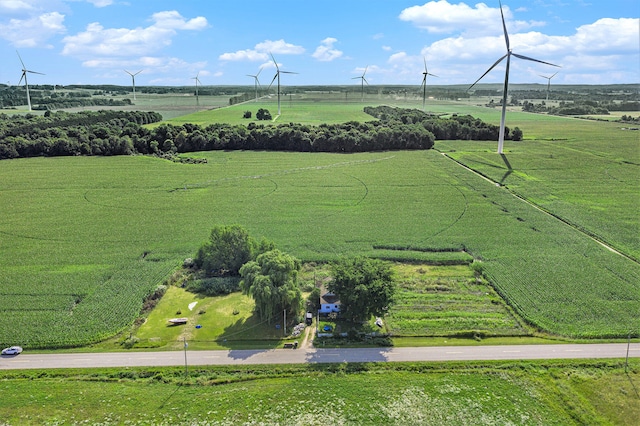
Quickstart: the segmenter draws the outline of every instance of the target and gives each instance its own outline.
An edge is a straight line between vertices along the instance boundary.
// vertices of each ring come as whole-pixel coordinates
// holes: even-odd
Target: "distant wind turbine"
[[[550,76],[539,75],[542,77],[548,80],[547,89],[546,101],[548,101],[549,100],[550,84],[551,79],[559,72],[557,72]]]
[[[503,60],[507,58],[504,85],[503,90],[502,109],[498,145],[498,153],[501,154],[503,153],[505,126],[505,119],[508,89],[508,85],[510,61],[512,55],[518,58],[541,63],[557,67],[559,66],[536,59],[513,53],[510,47],[509,39],[503,14],[501,2],[499,2],[505,40],[507,49],[507,53],[499,59],[475,82],[466,90],[469,90],[473,87],[486,75]]]
[[[257,102],[258,98],[258,88],[260,85],[260,83],[258,77],[262,70],[262,68],[261,67],[256,75],[250,75],[248,74],[247,76],[254,78],[255,98],[255,102]]]
[[[365,77],[366,72],[368,68],[368,65],[367,68],[366,66],[362,75],[358,77],[354,77],[351,79],[361,79],[361,83],[362,103],[364,100],[364,86],[365,82],[368,86],[368,82]]]
[[[133,93],[133,97],[134,101],[136,100],[135,83],[135,76],[142,72],[142,70],[139,71],[135,73],[132,73],[126,70],[124,70],[125,72],[131,76],[132,80]]]
[[[199,82],[201,84],[200,80],[199,79],[199,71],[196,76],[191,78],[195,80],[195,88],[196,100],[198,107],[199,105],[199,101],[198,86]]]
[[[31,104],[29,88],[27,78],[27,74],[30,73],[34,74],[45,75],[42,73],[33,71],[26,69],[26,67],[20,56],[18,51],[16,51],[22,65],[22,74],[19,82],[18,84],[19,86],[24,78],[25,84],[27,97],[28,109],[30,111],[32,110],[32,106]]]
[[[427,69],[426,58],[422,58],[424,59],[424,68],[422,84],[423,92],[423,110],[425,110],[426,96],[426,84],[427,76],[439,77],[435,75],[430,73],[429,73]]]
[[[269,86],[269,89],[274,82],[277,78],[277,95],[278,111],[278,115],[282,114],[281,113],[280,86],[280,75],[281,73],[290,74],[297,74],[296,72],[284,71],[280,70],[278,65],[273,55],[270,52],[270,55],[276,68],[276,73],[273,78]]]

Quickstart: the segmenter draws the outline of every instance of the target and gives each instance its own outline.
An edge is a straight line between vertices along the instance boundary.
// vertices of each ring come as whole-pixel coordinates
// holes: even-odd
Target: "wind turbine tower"
[[[199,71],[196,76],[191,78],[195,80],[195,86],[196,102],[199,107],[199,101],[198,84],[200,83],[199,76]]]
[[[135,76],[142,72],[142,70],[139,71],[135,73],[132,73],[126,70],[124,70],[126,73],[130,75],[132,79],[133,97],[134,101],[136,100],[135,83]]]
[[[296,72],[292,72],[280,70],[278,65],[275,59],[271,53],[270,54],[270,55],[274,64],[276,68],[276,73],[273,78],[269,86],[269,89],[274,82],[277,78],[277,97],[278,111],[278,115],[282,114],[281,113],[281,108],[280,75],[281,73],[290,74],[297,74]]]
[[[45,74],[26,69],[26,67],[20,56],[18,51],[15,52],[17,53],[22,66],[22,74],[19,82],[18,84],[19,86],[24,78],[25,83],[27,98],[28,110],[32,112],[32,107],[30,99],[30,95],[28,83],[27,78],[27,74],[29,73],[43,75]]]
[[[549,99],[550,87],[550,83],[551,79],[559,72],[557,72],[550,76],[539,75],[542,77],[548,80],[547,89],[546,99],[547,103]]]
[[[358,77],[354,77],[351,79],[361,79],[361,101],[364,102],[364,86],[365,82],[367,85],[369,84],[365,77],[366,72],[368,68],[368,65],[367,68],[366,66],[362,75]]]
[[[258,100],[258,88],[260,85],[258,78],[258,77],[262,70],[262,68],[261,67],[256,75],[246,75],[253,78],[254,78],[255,99],[255,102],[259,101]]]
[[[532,61],[558,67],[560,66],[546,62],[514,53],[510,47],[510,44],[505,22],[501,2],[499,2],[502,21],[503,30],[507,49],[507,53],[499,59],[475,82],[466,90],[469,90],[473,87],[486,75],[503,60],[507,58],[503,93],[501,119],[498,144],[498,153],[501,154],[503,153],[505,126],[506,104],[507,104],[508,86],[510,63],[511,56],[514,56],[520,59]]]
[[[424,59],[424,68],[422,84],[423,92],[423,111],[425,110],[426,100],[426,84],[427,76],[439,77],[435,75],[430,73],[429,73],[427,69],[426,58],[422,58]]]

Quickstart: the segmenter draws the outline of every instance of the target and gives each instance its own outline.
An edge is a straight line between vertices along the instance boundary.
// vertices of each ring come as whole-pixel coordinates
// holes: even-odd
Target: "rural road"
[[[295,364],[308,363],[370,362],[431,361],[507,360],[626,358],[627,352],[627,343],[615,344],[564,344],[497,346],[461,346],[439,347],[333,349],[304,349],[246,350],[222,350],[186,351],[187,365]],[[117,367],[158,366],[178,366],[185,365],[185,351],[180,351],[166,352],[73,353],[49,354],[23,354],[13,357],[1,356],[0,361],[0,370],[23,369]],[[629,346],[629,357],[640,358],[640,343],[634,343]]]

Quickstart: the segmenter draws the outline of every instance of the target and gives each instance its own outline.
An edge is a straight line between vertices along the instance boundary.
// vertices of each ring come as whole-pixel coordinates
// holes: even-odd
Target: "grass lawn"
[[[187,340],[191,349],[242,349],[254,347],[267,348],[276,348],[283,337],[283,328],[276,329],[276,324],[282,325],[282,320],[270,324],[259,320],[253,313],[254,302],[249,296],[245,296],[238,292],[224,296],[212,297],[203,297],[172,285],[154,310],[149,315],[145,323],[136,331],[135,336],[140,340],[135,347],[149,347],[165,349],[182,349],[183,340]],[[185,317],[189,319],[186,325],[169,325],[168,318]],[[202,328],[195,328],[198,324]]]

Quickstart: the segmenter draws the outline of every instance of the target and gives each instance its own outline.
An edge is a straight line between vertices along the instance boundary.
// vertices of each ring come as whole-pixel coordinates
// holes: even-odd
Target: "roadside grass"
[[[327,424],[326,414],[331,412],[331,422],[338,424],[500,424],[547,425],[610,424],[633,425],[639,414],[640,365],[637,359],[632,359],[627,374],[622,366],[625,360],[613,360],[510,362],[327,364],[264,366],[192,366],[185,380],[183,368],[150,368],[4,371],[0,373],[3,420],[9,424],[92,423],[209,424]]]

